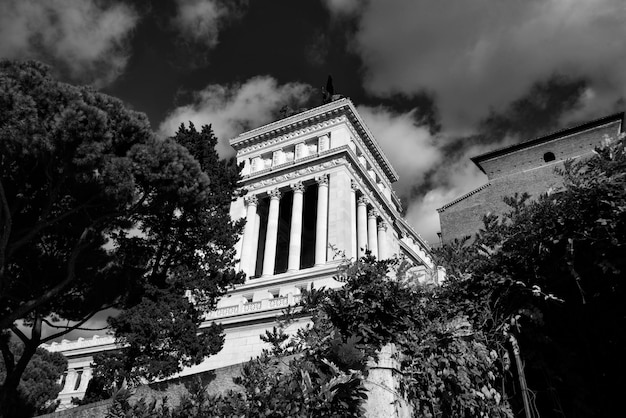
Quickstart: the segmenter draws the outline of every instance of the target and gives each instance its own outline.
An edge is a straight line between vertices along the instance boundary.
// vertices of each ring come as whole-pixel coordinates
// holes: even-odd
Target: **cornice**
[[[318,130],[324,127],[324,123],[333,118],[346,117],[354,131],[355,136],[361,138],[364,142],[364,148],[372,160],[392,183],[398,180],[398,175],[358,113],[352,102],[348,99],[341,99],[332,102],[268,124],[243,133],[229,141],[230,145],[240,153],[244,153],[283,141],[286,139],[300,135],[308,128],[308,132],[313,131],[312,126],[318,126]]]
[[[408,231],[417,242],[423,247],[426,252],[430,253],[432,250],[428,242],[425,241],[418,232],[417,233],[411,225],[404,219],[404,218],[400,217],[398,219],[404,231]]]
[[[459,197],[439,208],[437,210],[438,214],[443,212],[448,208],[473,195],[490,186],[492,184],[489,182],[485,184]]]
[[[286,142],[293,138],[296,138],[311,133],[329,128],[338,124],[344,121],[348,121],[348,118],[344,114],[337,117],[325,120],[323,122],[311,123],[303,127],[291,130],[284,134],[278,136],[264,135],[262,139],[256,140],[250,140],[247,147],[242,148],[238,150],[238,156],[242,157],[249,153],[253,152],[260,149],[264,149],[275,144]]]

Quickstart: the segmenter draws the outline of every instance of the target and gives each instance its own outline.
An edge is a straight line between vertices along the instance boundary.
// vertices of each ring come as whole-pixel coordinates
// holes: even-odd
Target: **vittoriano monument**
[[[225,342],[222,350],[199,365],[186,369],[177,376],[185,376],[243,363],[259,355],[266,345],[259,336],[273,326],[275,318],[286,307],[297,303],[303,289],[326,287],[335,288],[343,285],[333,278],[343,257],[354,260],[369,250],[376,258],[404,257],[413,267],[415,275],[437,279],[437,273],[428,244],[401,218],[401,204],[391,186],[399,177],[350,100],[339,98],[316,107],[246,132],[230,140],[230,145],[236,150],[238,162],[244,164],[241,184],[242,194],[231,206],[230,214],[233,219],[246,218],[245,229],[237,245],[239,263],[237,267],[248,275],[245,283],[238,285],[219,301],[215,311],[207,312],[203,327],[217,321],[225,327]],[[60,395],[62,407],[70,407],[71,397],[83,397],[91,374],[91,362],[95,353],[117,348],[113,336],[96,337],[45,345],[48,350],[62,353],[68,358],[69,367],[64,379],[64,388]]]

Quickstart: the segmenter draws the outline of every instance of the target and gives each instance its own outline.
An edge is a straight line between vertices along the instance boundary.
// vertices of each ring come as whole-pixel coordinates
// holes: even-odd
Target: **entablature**
[[[289,162],[257,172],[243,178],[240,185],[250,193],[265,194],[269,190],[276,187],[286,187],[295,180],[304,181],[312,180],[317,175],[322,172],[328,172],[339,166],[346,166],[357,183],[362,194],[366,196],[381,214],[385,212],[388,223],[399,217],[400,207],[391,187],[377,182],[350,146],[344,145],[302,159]]]
[[[238,159],[259,159],[263,153],[265,157],[288,147],[296,147],[298,141],[306,142],[319,138],[325,142],[324,148],[320,142],[317,151],[323,151],[328,147],[332,147],[333,140],[327,131],[339,124],[344,124],[349,131],[349,140],[354,142],[358,153],[363,155],[377,175],[390,185],[398,179],[397,174],[374,139],[371,133],[356,111],[351,101],[347,99],[341,99],[330,103],[272,123],[244,133],[230,140],[230,144],[237,152]],[[249,172],[258,171],[259,167],[251,167],[254,163],[250,162]],[[269,161],[273,163],[275,159],[273,154],[271,158],[263,158],[263,161]],[[297,149],[286,151],[293,153],[296,159]],[[343,138],[338,145],[344,145],[347,141]],[[261,170],[266,168],[267,163],[263,163]]]

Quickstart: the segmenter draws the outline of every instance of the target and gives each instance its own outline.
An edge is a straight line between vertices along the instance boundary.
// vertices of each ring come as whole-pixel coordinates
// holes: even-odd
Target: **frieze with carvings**
[[[340,165],[347,165],[348,161],[346,157],[341,157],[319,164],[313,165],[296,170],[287,173],[246,185],[249,192],[272,185],[284,182],[304,176],[315,173]]]
[[[291,139],[328,128],[342,122],[349,120],[344,114],[342,116],[319,123],[261,142],[242,149],[238,153],[239,156],[283,142],[285,142]],[[387,179],[387,175],[380,175],[383,173],[387,174],[387,171],[382,168],[378,161],[363,140],[358,132],[354,127],[352,123],[348,123],[347,125],[353,139],[359,143],[361,151],[365,154],[370,162],[374,167],[380,177],[385,179],[386,186],[390,188],[390,184]],[[332,152],[332,149],[323,152]]]
[[[245,148],[241,149],[239,155],[242,155],[259,149],[263,149],[272,145],[286,141],[290,139],[325,129],[347,120],[347,116],[343,115],[342,116],[309,126],[305,128],[294,131],[250,146]]]

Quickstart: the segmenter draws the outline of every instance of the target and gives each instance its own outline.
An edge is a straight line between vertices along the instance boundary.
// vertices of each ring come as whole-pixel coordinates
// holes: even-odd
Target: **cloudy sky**
[[[436,208],[486,182],[484,177],[468,158],[493,149],[626,109],[626,2],[622,0],[429,0],[325,0],[313,1],[263,0],[161,0],[152,2],[112,0],[2,0],[0,7],[0,57],[12,59],[34,58],[51,64],[62,80],[92,85],[148,115],[155,130],[169,136],[181,122],[193,121],[197,125],[211,123],[220,140],[219,153],[225,157],[233,154],[227,140],[245,130],[271,121],[282,106],[314,106],[320,103],[319,87],[325,84],[328,73],[333,76],[335,91],[351,98],[400,175],[396,188],[405,203],[407,220],[431,243],[436,243],[439,226]]]

